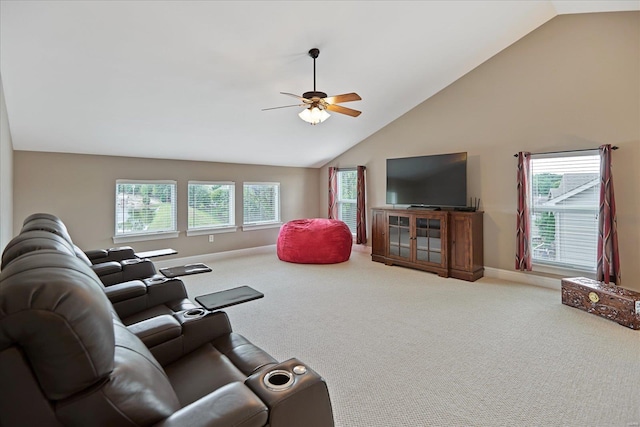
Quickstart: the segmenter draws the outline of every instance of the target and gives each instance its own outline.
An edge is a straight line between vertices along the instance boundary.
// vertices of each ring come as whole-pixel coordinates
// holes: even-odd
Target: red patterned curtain
[[[599,147],[600,159],[600,189],[599,212],[599,225],[597,255],[597,280],[605,283],[614,282],[619,286],[621,282],[617,232],[617,223],[611,160],[611,145],[603,145]]]
[[[337,195],[338,191],[337,184],[337,176],[338,168],[334,167],[329,167],[329,196],[328,219],[337,219],[338,217]]]
[[[365,196],[366,192],[365,187],[365,166],[357,166],[357,209],[356,232],[356,244],[364,244],[367,242],[366,231],[366,213]]]
[[[529,166],[530,160],[530,153],[521,151],[518,155],[517,180],[518,200],[517,214],[516,243],[516,248],[515,269],[522,271],[532,271],[532,265],[530,247],[530,218],[529,213],[530,193],[530,170]]]

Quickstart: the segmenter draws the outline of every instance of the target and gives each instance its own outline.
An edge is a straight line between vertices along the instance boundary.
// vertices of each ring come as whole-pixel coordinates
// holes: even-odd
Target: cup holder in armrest
[[[264,383],[267,388],[274,391],[280,391],[289,389],[293,384],[294,381],[293,376],[289,371],[283,370],[274,370],[266,374],[264,378]]]
[[[271,367],[259,370],[248,377],[244,383],[269,407],[271,425],[322,426],[334,426],[331,404],[326,383],[317,373],[297,359],[293,358]],[[295,421],[290,425],[287,420]],[[276,421],[272,416],[280,420]]]
[[[184,312],[183,316],[188,319],[200,317],[204,316],[207,312],[203,309],[199,308],[193,308],[195,309],[190,309]]]

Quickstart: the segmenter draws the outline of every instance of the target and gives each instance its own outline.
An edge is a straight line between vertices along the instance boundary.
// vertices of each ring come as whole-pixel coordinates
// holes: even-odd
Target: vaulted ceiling
[[[319,167],[363,140],[558,14],[640,10],[640,1],[335,1],[1,1],[0,6],[0,70],[14,149],[19,150],[178,159],[288,166]],[[313,89],[313,61],[306,52],[315,47],[321,50],[316,63],[317,89],[331,95],[357,91],[363,100],[342,105],[362,111],[358,118],[333,113],[324,123],[312,127],[298,118],[299,107],[261,111],[265,108],[296,104],[296,100],[278,92],[302,93]]]

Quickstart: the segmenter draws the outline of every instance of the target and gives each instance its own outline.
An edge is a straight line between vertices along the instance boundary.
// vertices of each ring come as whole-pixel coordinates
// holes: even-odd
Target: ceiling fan
[[[306,92],[301,96],[290,93],[280,92],[282,94],[296,98],[303,103],[279,107],[266,108],[262,111],[282,108],[297,107],[306,107],[303,111],[299,113],[301,119],[313,125],[323,122],[330,116],[327,110],[355,117],[359,116],[362,112],[342,106],[336,104],[347,102],[361,100],[361,97],[355,93],[350,93],[328,97],[325,92],[316,91],[316,74],[315,61],[320,52],[316,47],[308,51],[309,56],[313,58],[314,64],[314,87],[313,91]]]

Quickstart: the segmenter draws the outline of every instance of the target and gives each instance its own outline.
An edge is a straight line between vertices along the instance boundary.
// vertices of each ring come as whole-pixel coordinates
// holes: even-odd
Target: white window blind
[[[210,182],[188,181],[188,230],[198,230],[228,227],[235,225],[235,183],[231,182]]]
[[[243,221],[244,225],[259,225],[280,222],[280,183],[244,183],[243,188]]]
[[[149,235],[176,231],[176,181],[148,181],[116,180],[115,211],[115,237],[142,235]]]
[[[337,175],[338,185],[338,198],[337,202],[338,206],[338,218],[347,224],[353,235],[356,233],[357,209],[357,170],[340,170]]]
[[[530,213],[532,256],[533,263],[595,272],[596,267],[600,181],[599,172],[600,159],[597,149],[558,154],[533,154],[530,159],[531,195],[532,199]]]

